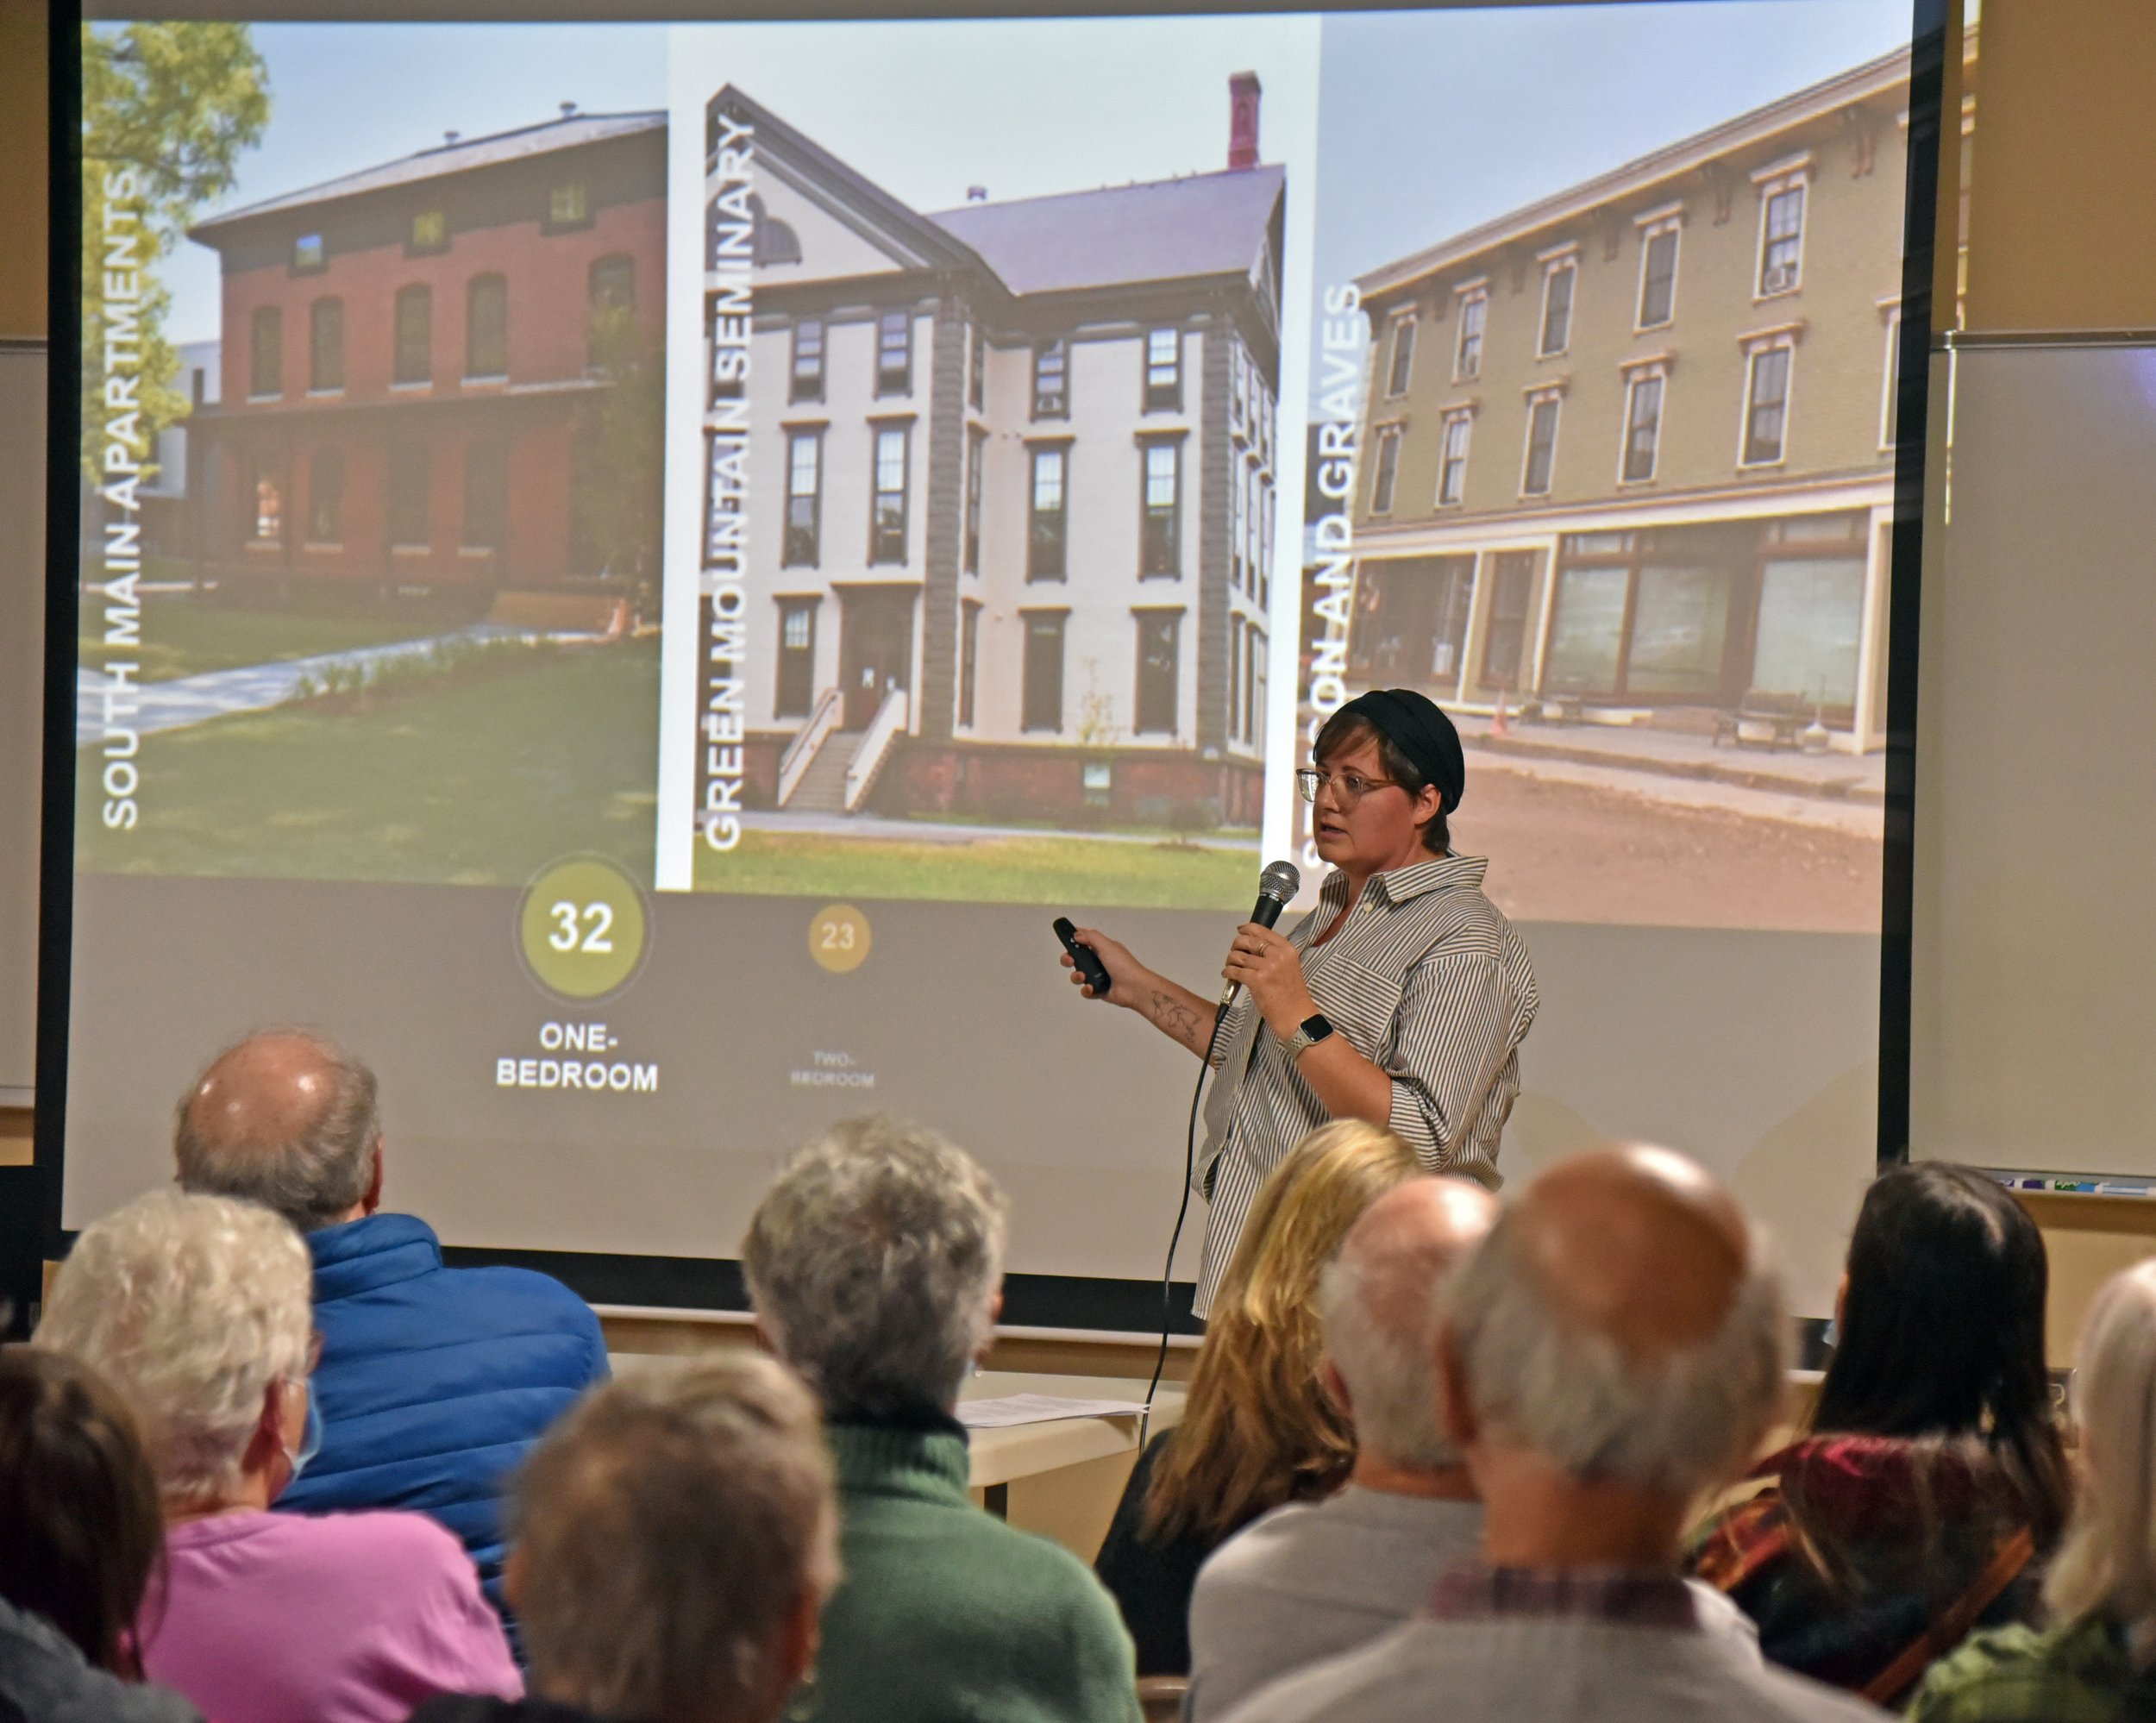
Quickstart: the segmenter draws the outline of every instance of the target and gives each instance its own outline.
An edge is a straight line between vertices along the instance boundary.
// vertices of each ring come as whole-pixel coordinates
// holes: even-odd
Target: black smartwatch
[[[1334,1027],[1322,1013],[1314,1013],[1301,1023],[1295,1032],[1284,1044],[1291,1062],[1296,1061],[1310,1047],[1332,1037],[1335,1032]]]

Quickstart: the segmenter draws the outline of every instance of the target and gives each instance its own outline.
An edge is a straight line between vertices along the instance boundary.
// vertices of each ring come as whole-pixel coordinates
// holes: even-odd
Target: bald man
[[[220,1055],[180,1100],[174,1129],[179,1180],[184,1189],[245,1198],[279,1211],[304,1233],[314,1262],[315,1324],[323,1340],[309,1408],[319,1408],[319,1447],[276,1503],[280,1511],[401,1507],[429,1513],[465,1542],[490,1599],[501,1607],[501,1499],[508,1476],[550,1422],[608,1369],[598,1319],[580,1299],[550,1277],[518,1268],[447,1269],[433,1230],[416,1217],[380,1212],[385,1153],[373,1073],[333,1043],[308,1031],[277,1030],[252,1036]]]
[[[1677,1574],[1680,1538],[1693,1500],[1733,1475],[1773,1423],[1783,1390],[1785,1326],[1777,1281],[1735,1201],[1695,1165],[1663,1150],[1602,1150],[1557,1164],[1501,1213],[1486,1241],[1443,1288],[1433,1356],[1442,1419],[1485,1504],[1478,1557],[1439,1576],[1423,1613],[1361,1649],[1269,1685],[1231,1714],[1231,1723],[1401,1723],[1453,1718],[1501,1723],[1850,1723],[1885,1714],[1845,1695],[1764,1664],[1736,1638],[1707,1630],[1695,1594]]]

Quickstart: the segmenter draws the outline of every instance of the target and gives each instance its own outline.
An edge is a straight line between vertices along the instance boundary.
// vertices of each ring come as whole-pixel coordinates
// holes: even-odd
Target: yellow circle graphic
[[[831,974],[845,974],[858,967],[868,956],[873,938],[867,916],[851,905],[836,904],[819,910],[812,919],[808,933],[809,948],[815,962]]]
[[[579,856],[552,864],[529,887],[519,913],[519,945],[529,968],[543,987],[567,999],[592,999],[613,992],[634,975],[643,956],[648,937],[648,919],[643,899],[634,880],[617,864],[599,857]]]

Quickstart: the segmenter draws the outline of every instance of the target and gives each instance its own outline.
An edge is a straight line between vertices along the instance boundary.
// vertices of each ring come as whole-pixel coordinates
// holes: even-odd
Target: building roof
[[[1357,284],[1366,298],[1391,291],[1514,241],[1583,216],[1605,204],[1696,170],[1720,157],[1908,83],[1911,51],[1904,47],[1789,95],[1420,251],[1380,266],[1360,277]]]
[[[975,251],[1013,292],[1020,294],[1099,287],[1138,281],[1247,273],[1257,261],[1285,179],[1281,166],[1263,166],[1102,189],[995,203],[976,203],[930,214],[929,219]]]
[[[573,115],[498,134],[444,144],[276,197],[220,213],[195,225],[190,233],[199,239],[259,216],[296,210],[314,205],[637,134],[665,129],[668,119],[664,110],[605,115]]]

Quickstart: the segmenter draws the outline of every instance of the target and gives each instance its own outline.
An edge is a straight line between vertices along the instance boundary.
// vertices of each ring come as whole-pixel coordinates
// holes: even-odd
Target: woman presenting
[[[1328,866],[1316,909],[1286,935],[1250,922],[1238,928],[1221,974],[1243,988],[1220,1024],[1214,1077],[1194,1185],[1210,1203],[1194,1310],[1204,1316],[1260,1182],[1307,1132],[1330,1119],[1356,1118],[1389,1126],[1411,1145],[1426,1170],[1469,1176],[1495,1189],[1500,1133],[1520,1088],[1517,1049],[1536,1015],[1538,997],[1525,943],[1481,890],[1487,862],[1451,853],[1447,818],[1462,799],[1465,764],[1452,723],[1424,695],[1396,688],[1372,691],[1340,707],[1321,728],[1298,786],[1312,805],[1314,848]],[[1216,1004],[1146,967],[1127,947],[1097,930],[1077,930],[1109,974],[1108,996],[1201,1057],[1215,1031]],[[1073,968],[1072,982],[1094,996]]]

